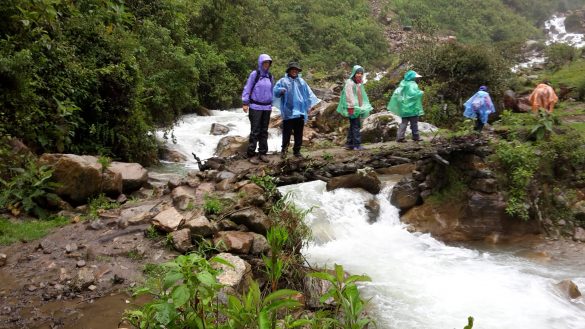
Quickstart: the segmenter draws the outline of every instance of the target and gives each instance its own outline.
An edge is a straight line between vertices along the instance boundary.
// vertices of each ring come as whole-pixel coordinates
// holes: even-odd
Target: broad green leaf
[[[175,287],[172,293],[171,292],[171,297],[173,300],[174,305],[178,308],[183,306],[184,305],[189,301],[190,297],[190,293],[189,288],[185,285],[180,285],[176,287]]]

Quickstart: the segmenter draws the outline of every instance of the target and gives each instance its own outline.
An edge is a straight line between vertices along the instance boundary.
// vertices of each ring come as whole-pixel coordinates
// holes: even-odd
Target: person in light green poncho
[[[349,150],[362,150],[360,129],[361,125],[360,119],[367,117],[372,110],[372,108],[364,88],[363,82],[364,68],[358,65],[355,65],[350,76],[346,81],[342,91],[339,104],[336,111],[349,119],[350,126],[348,132],[347,140],[345,148]]]
[[[424,114],[422,106],[422,101],[423,91],[420,90],[415,80],[421,76],[413,70],[409,70],[405,75],[399,86],[394,92],[388,104],[387,109],[391,112],[401,117],[402,119],[397,136],[396,142],[405,142],[405,133],[409,122],[411,127],[413,140],[416,142],[420,141],[420,137],[418,131],[418,118]]]

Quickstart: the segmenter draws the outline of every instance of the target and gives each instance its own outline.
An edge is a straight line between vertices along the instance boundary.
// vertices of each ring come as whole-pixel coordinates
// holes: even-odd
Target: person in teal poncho
[[[421,140],[418,131],[418,118],[424,114],[422,106],[422,97],[424,92],[420,90],[415,80],[421,76],[413,70],[409,70],[405,75],[399,86],[394,92],[388,104],[387,109],[391,112],[401,117],[402,121],[399,128],[396,141],[399,142],[405,142],[405,134],[409,122],[411,127],[413,140],[417,142]]]
[[[291,133],[294,137],[293,155],[300,159],[304,125],[308,119],[308,115],[311,109],[320,101],[315,95],[304,79],[300,76],[301,68],[298,62],[290,62],[286,70],[286,75],[277,82],[273,88],[273,106],[279,108],[283,120],[282,127],[283,135],[281,157],[286,159],[290,141]]]
[[[495,112],[495,108],[490,96],[487,90],[489,89],[485,86],[481,86],[478,92],[465,102],[464,106],[465,106],[464,116],[472,119],[476,119],[475,131],[481,132],[484,126],[488,121],[488,117],[490,114]]]
[[[363,83],[364,68],[358,65],[355,65],[350,76],[346,81],[342,91],[339,104],[336,111],[349,119],[349,129],[345,148],[349,150],[362,150],[360,129],[361,125],[360,119],[366,117],[373,110],[366,93]]]

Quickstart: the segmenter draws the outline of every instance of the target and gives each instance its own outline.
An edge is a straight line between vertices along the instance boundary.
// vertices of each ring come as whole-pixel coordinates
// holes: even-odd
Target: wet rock
[[[80,269],[77,273],[77,274],[72,283],[72,287],[76,290],[78,291],[82,291],[86,289],[91,285],[95,283],[95,279],[93,270],[85,267]]]
[[[144,204],[139,206],[128,208],[121,210],[120,215],[120,219],[123,219],[127,221],[128,225],[139,225],[147,223],[155,214],[155,209],[156,203],[150,203]]]
[[[232,293],[243,292],[248,286],[252,279],[251,265],[239,257],[229,253],[221,253],[215,257],[217,257],[226,261],[233,266],[228,266],[223,264],[215,263],[212,266],[216,269],[222,271],[217,278],[219,283],[225,286],[228,293]]]
[[[368,223],[375,223],[377,220],[379,216],[380,212],[380,205],[377,199],[370,199],[367,203],[366,201],[365,207],[367,211],[368,219],[367,218]]]
[[[190,205],[193,206],[195,202],[196,196],[195,189],[187,186],[178,186],[172,190],[171,194],[172,200],[173,198],[173,203],[178,209],[182,210],[186,210]]]
[[[184,221],[183,217],[173,206],[163,211],[157,215],[153,218],[152,223],[155,227],[163,231],[167,232],[171,232],[176,230]]]
[[[191,233],[190,229],[186,228],[171,233],[172,241],[173,245],[177,251],[184,253],[192,249],[193,246],[191,240]]]
[[[307,276],[303,279],[304,290],[305,294],[305,304],[308,308],[313,309],[320,309],[322,306],[322,304],[333,305],[333,299],[331,298],[322,303],[320,301],[321,296],[325,295],[332,286],[332,284],[328,281],[313,277]]]
[[[381,168],[377,169],[376,170],[377,173],[383,175],[407,175],[412,173],[415,169],[415,164],[411,163],[404,163],[406,164],[401,164],[385,168]]]
[[[263,235],[255,233],[250,233],[253,237],[252,248],[251,246],[250,253],[256,255],[263,254],[267,253],[270,249],[267,239]]]
[[[238,226],[239,225],[230,220],[226,219],[223,219],[214,223],[213,222],[214,230],[215,231],[228,231],[237,230]]]
[[[116,198],[116,202],[121,203],[119,204],[123,204],[127,202],[128,200],[128,196],[127,198],[126,194],[121,194]]]
[[[72,278],[69,274],[65,268],[60,268],[59,275],[59,282],[64,282],[72,279]]]
[[[357,171],[357,173],[343,176],[335,177],[328,181],[326,187],[327,191],[334,190],[340,188],[361,188],[373,194],[379,193],[381,189],[381,182],[375,172],[376,171],[367,168]]]
[[[218,143],[217,148],[215,154],[219,157],[228,157],[240,154],[241,155],[245,154],[248,146],[248,138],[243,137],[239,136],[226,136],[221,139]]]
[[[230,180],[226,179],[216,184],[215,189],[215,190],[220,191],[229,191],[233,189],[233,184],[231,184]]]
[[[476,179],[471,182],[470,187],[471,189],[482,192],[487,193],[493,193],[497,192],[497,183],[495,179],[489,178],[487,179]]]
[[[390,200],[391,204],[397,207],[402,210],[406,210],[411,208],[415,206],[419,201],[420,195],[418,184],[415,180],[405,177],[398,182],[393,188]]]
[[[279,115],[273,115],[270,117],[269,128],[281,128],[281,127],[283,120],[281,116]]]
[[[220,171],[216,176],[216,181],[220,181],[225,180],[234,181],[237,175],[229,171]]]
[[[338,104],[336,101],[335,103],[331,103],[325,106],[321,107],[315,115],[315,119],[311,123],[318,133],[330,133],[347,124],[347,122],[343,120],[340,120],[340,116],[336,111]]]
[[[213,135],[225,135],[229,133],[230,129],[229,127],[218,123],[213,123],[210,130],[210,134]]]
[[[95,220],[92,220],[87,227],[87,229],[94,230],[103,230],[101,229],[105,228],[105,224],[99,219]]]
[[[576,241],[583,242],[585,242],[585,229],[584,229],[581,227],[576,227],[574,231],[573,239]]]
[[[516,112],[518,111],[518,101],[515,92],[511,90],[506,90],[504,93],[504,104],[505,108],[510,109],[511,109]]]
[[[81,268],[86,266],[86,262],[83,260],[79,260],[76,264],[77,267],[80,268]]]
[[[574,215],[575,221],[585,223],[585,200],[581,201],[577,202],[571,206],[571,209]]]
[[[270,228],[271,224],[269,219],[260,208],[248,208],[236,212],[230,215],[228,218],[237,224],[242,224],[246,226],[255,233],[266,234],[267,230]]]
[[[190,220],[185,223],[184,227],[190,230],[192,236],[196,236],[207,237],[212,235],[214,230],[213,225],[205,216],[198,216]]]
[[[386,142],[395,139],[397,134],[399,124],[395,121],[393,115],[385,111],[371,115],[364,120],[361,130],[362,143],[371,143]]]
[[[25,289],[30,292],[33,292],[37,290],[39,288],[36,285],[32,284],[27,284],[26,286],[25,284]]]
[[[78,250],[78,247],[76,243],[70,243],[72,244],[67,244],[65,248],[66,252],[67,253],[71,253]]]
[[[571,299],[575,299],[581,297],[582,295],[578,288],[578,287],[573,281],[566,279],[556,284],[557,289],[563,294],[567,297]]]
[[[97,157],[91,156],[82,156],[71,154],[43,154],[39,160],[41,164],[47,165],[51,166],[54,170],[52,178],[60,186],[55,190],[58,195],[79,204],[84,202],[89,198],[97,195],[102,192],[107,194],[116,196],[122,193],[123,184],[121,175],[108,168],[102,175],[102,166],[98,162]]]
[[[123,191],[125,193],[129,193],[139,189],[144,185],[145,185],[148,179],[148,171],[141,165],[137,163],[131,163],[117,162],[115,161],[110,164],[109,169],[115,173],[119,173],[122,177]]]
[[[188,160],[187,156],[176,150],[168,149],[163,149],[162,152],[161,159],[166,161],[175,162],[184,162]]]
[[[241,204],[246,205],[253,205],[258,207],[262,207],[266,203],[266,199],[264,195],[264,189],[259,186],[253,183],[249,183],[241,187],[239,191],[243,196],[242,201],[241,199]]]
[[[217,236],[214,240],[214,244],[218,249],[229,252],[233,253],[244,254],[248,254],[252,246],[254,240],[254,236],[250,232],[228,231],[217,232]]]
[[[4,267],[7,263],[7,255],[2,253],[0,253],[0,267]]]
[[[95,291],[97,288],[98,287],[94,285],[90,285],[87,289],[90,291]]]
[[[212,114],[210,110],[204,107],[200,106],[199,106],[193,111],[199,116],[212,116]]]

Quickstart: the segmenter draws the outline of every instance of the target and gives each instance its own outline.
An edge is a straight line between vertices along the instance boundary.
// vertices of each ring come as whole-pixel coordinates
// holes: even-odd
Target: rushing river
[[[304,252],[308,260],[315,266],[331,266],[335,263],[342,264],[350,273],[370,275],[373,281],[362,286],[364,296],[371,299],[372,311],[380,328],[404,329],[417,328],[441,329],[463,328],[469,315],[474,316],[476,323],[474,328],[487,329],[517,328],[526,329],[585,329],[585,306],[582,300],[570,301],[556,290],[554,284],[564,279],[571,279],[585,292],[585,262],[553,262],[543,263],[517,256],[517,250],[487,249],[481,246],[448,246],[426,234],[409,233],[400,222],[398,210],[388,202],[393,181],[389,181],[383,192],[376,196],[382,208],[377,223],[367,224],[365,202],[374,196],[359,190],[342,189],[326,193],[324,182],[316,181],[302,184],[280,187],[283,193],[291,193],[293,201],[301,208],[315,207],[307,218],[315,239]],[[212,122],[219,122],[232,128],[229,134],[247,136],[249,125],[246,115],[240,111],[213,111],[213,117],[186,116],[175,129],[177,144],[169,145],[187,155],[192,151],[204,158],[211,157],[221,136],[212,136],[209,132]],[[271,130],[269,145],[270,151],[278,151],[281,137],[277,130]]]

